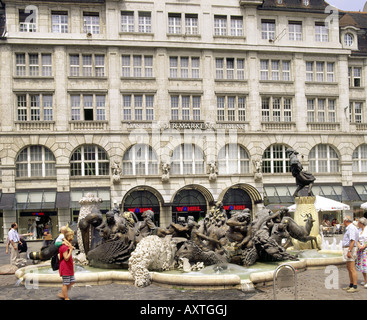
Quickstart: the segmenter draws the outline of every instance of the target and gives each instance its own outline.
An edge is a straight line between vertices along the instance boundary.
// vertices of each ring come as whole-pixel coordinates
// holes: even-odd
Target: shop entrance
[[[51,234],[54,239],[58,234],[58,226],[57,211],[33,211],[31,212],[20,212],[19,219],[19,228],[18,230],[19,234],[23,234],[31,232],[34,234],[29,238],[35,240],[38,239],[43,239],[44,231],[48,230]]]
[[[143,220],[142,215],[144,211],[150,210],[154,212],[154,221],[157,226],[159,226],[160,216],[160,203],[157,197],[151,192],[147,190],[136,190],[127,194],[123,202],[122,206],[124,211],[134,212],[140,222]]]
[[[205,217],[207,210],[207,202],[205,198],[202,193],[196,190],[192,189],[185,189],[178,192],[175,196],[172,207],[172,221],[175,223],[179,223],[180,217],[185,219],[186,222],[188,216],[193,216],[196,222],[201,218]]]
[[[225,194],[223,198],[223,206],[226,211],[228,217],[230,217],[230,213],[232,210],[241,211],[245,209],[250,209],[252,213],[252,202],[251,198],[247,192],[241,188],[233,187],[228,190]]]

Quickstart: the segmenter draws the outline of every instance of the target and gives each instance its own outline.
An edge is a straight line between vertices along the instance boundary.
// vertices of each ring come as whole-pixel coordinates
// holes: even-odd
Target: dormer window
[[[303,0],[303,5],[305,6],[309,6],[310,2],[309,0]]]
[[[354,42],[354,38],[353,34],[349,33],[346,33],[344,36],[344,44],[347,46],[352,46]]]

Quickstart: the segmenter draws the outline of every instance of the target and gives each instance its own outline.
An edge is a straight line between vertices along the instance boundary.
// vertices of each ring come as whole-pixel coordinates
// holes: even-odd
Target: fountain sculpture
[[[77,226],[77,243],[80,253],[77,257],[78,260],[93,267],[128,269],[134,280],[136,286],[143,287],[151,283],[149,271],[161,271],[180,268],[186,271],[196,270],[211,265],[223,266],[231,264],[249,267],[259,261],[263,262],[291,260],[298,260],[297,256],[286,250],[290,246],[299,249],[304,249],[305,245],[320,249],[318,230],[318,217],[314,204],[311,187],[315,179],[311,173],[304,172],[294,150],[288,149],[292,174],[296,179],[297,189],[294,195],[297,205],[294,219],[290,218],[287,207],[275,213],[265,207],[252,215],[249,209],[227,212],[223,207],[223,203],[219,201],[209,211],[203,219],[197,222],[192,216],[178,223],[172,223],[166,228],[157,227],[154,222],[154,213],[148,209],[142,215],[143,220],[139,221],[133,212],[121,212],[118,206],[107,212],[105,222],[99,209],[100,199],[90,194],[80,200],[81,209]],[[50,258],[54,251],[51,244],[50,248],[43,248],[40,253],[35,254],[30,258],[45,260]],[[308,185],[308,197],[299,197],[298,192]]]

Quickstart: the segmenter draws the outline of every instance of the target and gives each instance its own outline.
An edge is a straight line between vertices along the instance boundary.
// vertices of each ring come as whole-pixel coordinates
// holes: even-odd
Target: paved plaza
[[[210,301],[259,300],[274,300],[273,286],[262,286],[257,288],[252,292],[246,292],[239,290],[198,290],[179,288],[167,288],[158,286],[154,284],[145,288],[137,288],[132,285],[109,284],[111,285],[93,286],[86,285],[73,287],[70,294],[71,300],[134,300],[138,301],[161,300],[171,301],[183,300],[187,301],[200,300]],[[297,273],[298,300],[367,300],[367,290],[363,286],[359,285],[359,292],[353,293],[348,293],[340,289],[349,284],[347,269],[343,266],[338,267],[315,269],[309,269]],[[59,300],[57,297],[60,288],[56,287],[43,287],[27,289],[24,285],[16,285],[17,280],[14,275],[0,275],[0,300]],[[277,296],[278,299],[287,300],[294,300],[294,288],[278,289]],[[5,245],[0,243],[0,265],[9,264],[9,255],[5,255]],[[42,242],[35,242],[28,245],[30,251],[36,250],[40,248]],[[358,278],[359,284],[363,279],[362,274],[358,273]],[[33,263],[28,260],[28,264]]]

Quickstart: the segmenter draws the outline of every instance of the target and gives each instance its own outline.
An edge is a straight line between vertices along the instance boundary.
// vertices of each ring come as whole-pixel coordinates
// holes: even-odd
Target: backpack
[[[57,253],[56,255],[52,256],[51,261],[51,266],[53,270],[54,271],[59,270],[59,258]]]

